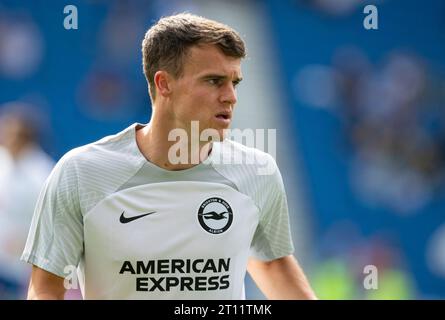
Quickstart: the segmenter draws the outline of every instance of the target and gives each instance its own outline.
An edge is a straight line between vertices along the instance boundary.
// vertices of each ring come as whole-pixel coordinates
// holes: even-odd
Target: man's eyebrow
[[[225,80],[229,77],[228,76],[219,74],[208,74],[201,77],[201,78],[205,80],[208,79],[218,79]],[[239,83],[244,79],[241,77],[237,77],[233,80],[237,82]]]

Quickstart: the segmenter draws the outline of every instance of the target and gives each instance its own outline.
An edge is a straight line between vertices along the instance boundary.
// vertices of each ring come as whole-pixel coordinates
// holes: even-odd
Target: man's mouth
[[[224,120],[229,120],[231,119],[231,115],[230,112],[221,112],[217,114],[216,113],[216,118]]]

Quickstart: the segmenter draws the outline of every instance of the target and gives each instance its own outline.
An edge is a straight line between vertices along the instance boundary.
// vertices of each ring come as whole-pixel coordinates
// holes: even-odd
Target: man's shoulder
[[[259,208],[263,208],[266,200],[277,195],[276,190],[282,190],[282,186],[281,175],[274,157],[270,154],[256,148],[246,146],[238,142],[226,139],[218,145],[218,157],[213,161],[215,169],[223,176],[234,183],[239,191],[250,197],[256,203]]]
[[[219,144],[217,152],[213,159],[213,165],[220,174],[233,182],[237,187],[241,191],[248,194],[256,194],[275,183],[276,178],[280,176],[277,164],[273,156],[256,148],[246,146],[238,142],[226,139]]]
[[[220,143],[220,150],[218,159],[222,164],[226,164],[230,166],[236,166],[240,167],[249,168],[247,171],[253,170],[258,174],[262,175],[261,172],[265,172],[265,168],[273,168],[274,172],[277,168],[276,161],[272,155],[259,149],[252,147],[245,146],[241,143],[232,140],[226,139]],[[266,174],[272,173],[267,171]]]
[[[133,156],[138,155],[135,151],[135,142],[133,139],[130,130],[134,127],[131,126],[116,134],[106,136],[96,141],[72,149],[65,154],[58,162],[58,166],[83,168],[91,166],[103,166],[112,165],[113,162],[126,162]]]

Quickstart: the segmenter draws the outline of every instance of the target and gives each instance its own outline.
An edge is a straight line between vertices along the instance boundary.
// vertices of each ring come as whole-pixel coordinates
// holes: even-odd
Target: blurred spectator
[[[29,266],[18,260],[23,250],[31,221],[36,200],[43,184],[54,164],[52,159],[42,150],[38,143],[39,129],[39,123],[35,109],[28,105],[17,102],[12,102],[0,107],[0,249],[0,299],[24,299],[29,276]]]

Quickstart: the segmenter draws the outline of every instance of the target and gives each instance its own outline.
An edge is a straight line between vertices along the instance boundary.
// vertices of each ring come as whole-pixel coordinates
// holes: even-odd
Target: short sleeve
[[[67,274],[63,272],[67,266],[73,266],[77,267],[83,252],[83,217],[80,209],[78,187],[78,176],[74,159],[68,153],[59,161],[46,181],[40,193],[34,212],[32,221],[25,248],[23,253],[21,259],[38,267],[52,273],[62,277]]]
[[[290,255],[294,252],[294,248],[292,240],[289,222],[289,217],[287,199],[282,177],[274,159],[268,155],[270,164],[274,169],[270,175],[262,176],[259,191],[259,197],[258,195],[260,213],[258,226],[254,234],[251,246],[251,255],[256,258],[267,261]]]

